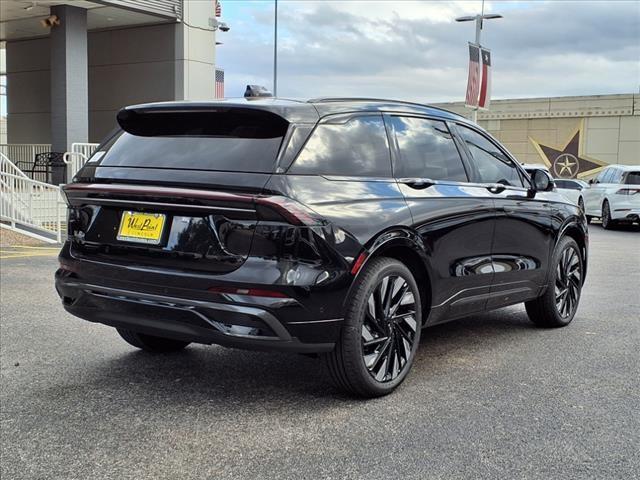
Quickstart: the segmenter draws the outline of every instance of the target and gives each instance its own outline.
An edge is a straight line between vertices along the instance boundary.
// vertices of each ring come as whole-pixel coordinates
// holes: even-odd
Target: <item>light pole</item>
[[[278,1],[274,0],[274,49],[273,72],[273,96],[277,98],[277,39],[278,17]]]
[[[464,16],[454,19],[458,22],[476,21],[476,27],[475,44],[479,46],[481,45],[481,32],[483,28],[483,21],[486,19],[491,19],[504,18],[499,14],[484,14],[484,0],[483,0],[482,5],[482,9],[481,14],[477,15],[469,16]],[[477,123],[477,115],[478,107],[476,106],[472,112],[472,120]]]

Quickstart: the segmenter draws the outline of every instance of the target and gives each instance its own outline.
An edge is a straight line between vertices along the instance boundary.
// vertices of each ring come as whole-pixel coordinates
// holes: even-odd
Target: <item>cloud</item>
[[[466,85],[467,43],[474,35],[474,23],[454,23],[455,16],[478,13],[480,2],[388,2],[363,0],[341,2],[279,1],[279,96],[302,97],[351,95],[399,98],[431,102],[463,99]],[[640,4],[636,2],[555,1],[551,2],[486,2],[485,12],[498,11],[506,18],[485,22],[482,43],[492,49],[494,98],[620,93],[635,92],[640,84]],[[218,51],[218,63],[226,72],[227,94],[241,95],[247,83],[259,83],[271,87],[273,58],[273,11],[268,3],[245,3],[238,18],[224,18],[232,27]]]

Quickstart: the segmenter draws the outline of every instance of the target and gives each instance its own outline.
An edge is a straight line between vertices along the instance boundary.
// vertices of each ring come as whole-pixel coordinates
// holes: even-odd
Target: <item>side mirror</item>
[[[593,179],[589,179],[588,182],[589,185],[593,185],[595,182],[595,180]]]
[[[534,194],[537,192],[545,192],[554,190],[555,185],[554,181],[550,174],[544,170],[540,169],[536,169],[531,174],[532,186],[533,184],[532,193]]]

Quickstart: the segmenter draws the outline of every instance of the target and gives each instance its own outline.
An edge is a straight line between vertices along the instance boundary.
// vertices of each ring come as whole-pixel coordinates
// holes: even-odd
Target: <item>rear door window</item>
[[[509,157],[498,148],[495,144],[485,137],[477,132],[462,125],[458,125],[458,130],[463,140],[467,146],[480,176],[480,181],[484,183],[499,183],[512,186],[523,187],[523,183],[518,170]]]
[[[290,174],[305,174],[347,176],[378,177],[391,177],[391,166],[388,142],[384,123],[381,115],[367,115],[349,118],[342,123],[322,123],[317,126],[301,152],[289,170]]]
[[[394,175],[399,178],[406,177],[428,178],[434,180],[445,180],[463,182],[467,182],[468,180],[460,155],[445,122],[416,117],[390,116],[389,121],[398,149],[398,158],[394,168]]]

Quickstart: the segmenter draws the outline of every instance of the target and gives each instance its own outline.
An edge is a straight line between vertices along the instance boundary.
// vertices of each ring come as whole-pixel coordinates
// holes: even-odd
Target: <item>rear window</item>
[[[628,185],[640,185],[640,171],[636,172],[628,172],[625,179],[624,183]]]
[[[101,166],[112,167],[144,167],[244,172],[271,173],[274,169],[277,155],[288,126],[287,122],[279,116],[263,111],[242,110],[217,112],[165,111],[139,113],[122,111],[117,120],[124,129],[108,141],[97,156]]]

